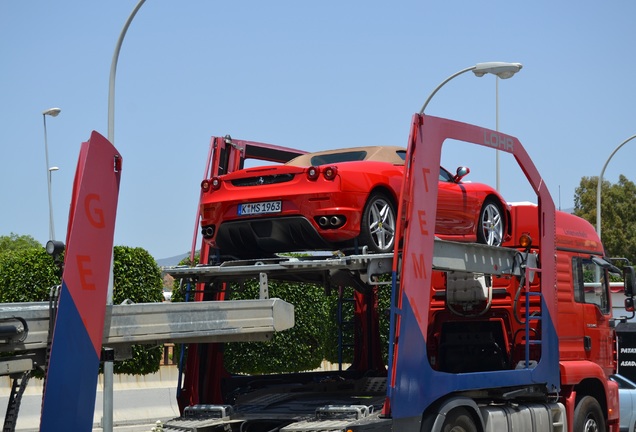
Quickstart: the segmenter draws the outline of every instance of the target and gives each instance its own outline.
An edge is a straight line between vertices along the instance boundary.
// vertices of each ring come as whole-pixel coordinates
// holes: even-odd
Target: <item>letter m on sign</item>
[[[88,142],[82,143],[75,176],[67,233],[64,269],[44,394],[40,427],[40,431],[92,431],[95,400],[109,281],[110,276],[116,211],[120,180],[121,156],[108,140],[94,131]]]

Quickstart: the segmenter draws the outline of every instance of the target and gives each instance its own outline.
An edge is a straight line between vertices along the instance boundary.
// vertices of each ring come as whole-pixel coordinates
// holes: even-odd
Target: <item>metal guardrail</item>
[[[124,304],[107,307],[103,341],[104,346],[114,348],[124,347],[134,344],[161,344],[165,342],[190,343],[203,343],[241,341],[264,341],[270,339],[274,332],[286,330],[294,326],[294,306],[280,299],[272,299],[210,302]],[[0,375],[11,374],[31,369],[42,364],[49,331],[49,303],[12,303],[0,304],[0,320],[15,320],[26,323],[22,333],[13,338],[0,339],[0,353],[16,353],[16,357],[0,357]]]

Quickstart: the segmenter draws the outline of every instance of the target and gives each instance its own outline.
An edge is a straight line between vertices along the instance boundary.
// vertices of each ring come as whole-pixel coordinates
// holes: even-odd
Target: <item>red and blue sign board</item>
[[[40,431],[92,431],[95,401],[109,282],[113,249],[115,221],[122,161],[121,155],[108,140],[96,132],[92,132],[89,141],[82,143],[73,187],[66,241],[65,263],[43,399]]]
[[[399,427],[421,418],[423,412],[445,395],[467,390],[533,385],[545,385],[551,392],[559,389],[558,343],[555,326],[556,310],[556,281],[554,249],[555,212],[554,204],[546,187],[536,168],[517,138],[495,131],[451,120],[416,114],[413,118],[407,153],[406,168],[400,206],[402,214],[398,219],[398,232],[404,239],[401,266],[398,266],[397,251],[394,261],[394,287],[399,273],[399,289],[392,290],[397,297],[391,301],[395,305],[391,323],[388,405],[396,430],[408,429]],[[448,139],[477,144],[513,154],[539,199],[542,214],[541,251],[543,293],[542,310],[546,312],[542,320],[542,332],[545,336],[540,363],[534,368],[488,372],[453,374],[434,370],[427,360],[427,332],[429,324],[430,293],[427,287],[431,287],[436,215],[437,187],[442,145]]]

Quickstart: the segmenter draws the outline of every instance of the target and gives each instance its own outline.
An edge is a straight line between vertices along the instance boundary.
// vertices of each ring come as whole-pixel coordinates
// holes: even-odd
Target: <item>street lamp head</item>
[[[516,73],[520,71],[523,67],[521,63],[492,62],[486,62],[484,63],[479,63],[474,67],[473,72],[477,77],[481,77],[488,73],[493,74],[497,76],[502,79],[507,79],[512,77]]]
[[[480,63],[461,70],[450,76],[439,84],[428,97],[421,109],[419,114],[423,114],[429,102],[441,87],[454,78],[471,70],[478,78],[488,73],[494,74],[500,78],[505,79],[510,78],[522,68],[522,64],[518,63],[494,62],[487,62],[485,63]]]
[[[48,115],[54,117],[55,117],[60,114],[61,110],[60,108],[55,107],[53,108],[48,109],[42,112],[44,116]]]
[[[48,170],[51,172],[59,170],[59,167],[55,166],[51,167]]]

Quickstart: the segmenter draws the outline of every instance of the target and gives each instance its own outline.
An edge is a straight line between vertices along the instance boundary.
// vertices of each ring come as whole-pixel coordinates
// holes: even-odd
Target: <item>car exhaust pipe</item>
[[[325,216],[323,216],[318,219],[318,223],[322,228],[327,227],[329,223],[329,219]]]
[[[214,226],[205,226],[207,227],[203,227],[201,232],[204,238],[209,238],[213,237],[214,233]]]
[[[335,227],[340,226],[342,222],[341,218],[338,216],[332,216],[330,219],[330,225],[334,226]]]

